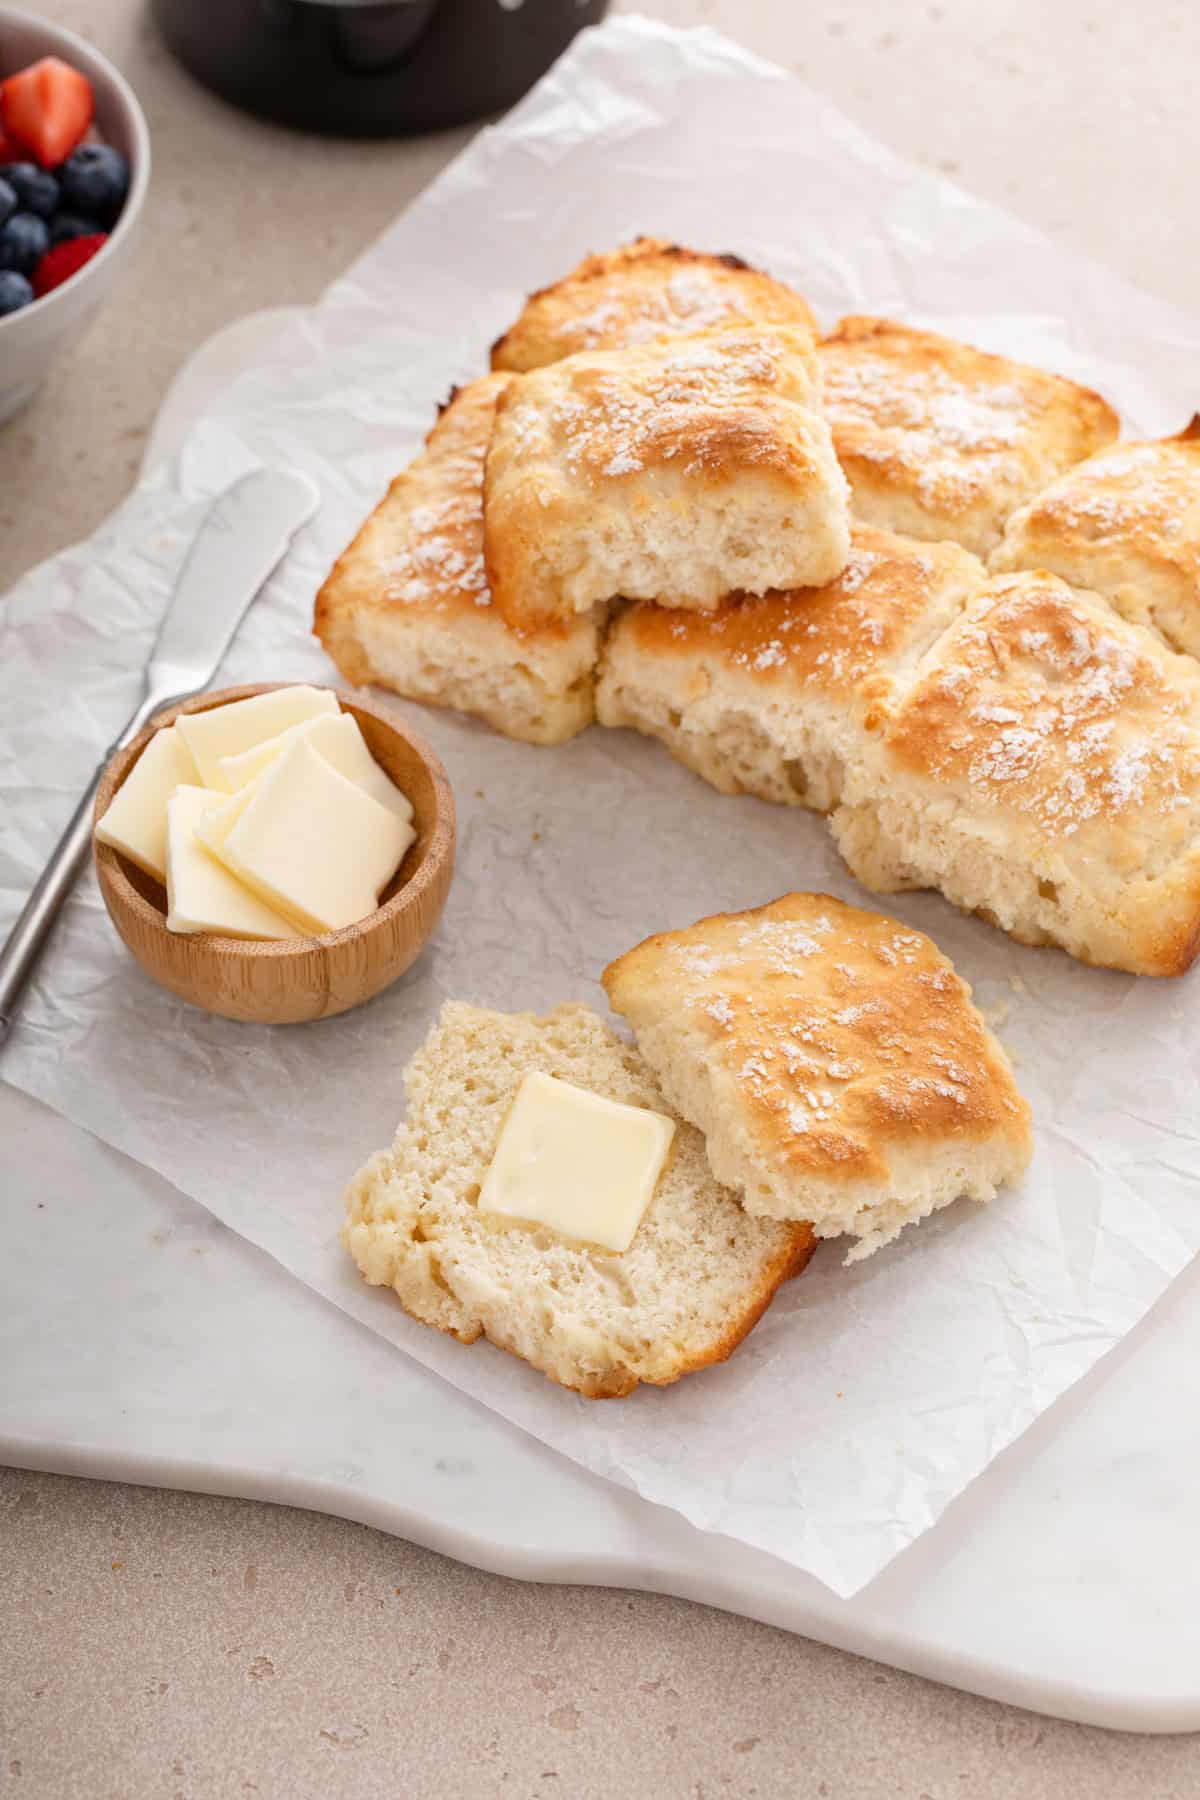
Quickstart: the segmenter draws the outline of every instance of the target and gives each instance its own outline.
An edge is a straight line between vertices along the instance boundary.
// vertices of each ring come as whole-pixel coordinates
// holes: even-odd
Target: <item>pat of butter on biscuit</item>
[[[203,836],[206,844],[245,885],[304,930],[321,934],[355,923],[375,909],[379,894],[394,873],[415,836],[412,826],[339,773],[299,735],[251,785],[225,803]]]
[[[157,730],[95,828],[96,840],[124,854],[136,865],[165,884],[167,871],[167,804],[178,786],[196,784],[200,778],[192,755],[174,727]]]
[[[479,1210],[545,1226],[564,1237],[617,1252],[628,1250],[663,1170],[675,1132],[674,1121],[658,1113],[610,1100],[542,1072],[525,1075],[505,1122],[480,1192]]]
[[[167,806],[167,881],[168,899],[167,930],[178,933],[214,932],[222,935],[256,939],[291,939],[301,935],[292,925],[246,889],[209,852],[196,835],[196,827],[213,803],[213,795],[207,788],[185,785],[178,788]]]
[[[176,726],[195,760],[203,784],[222,790],[220,759],[239,754],[277,736],[301,722],[325,714],[335,714],[340,710],[334,693],[298,683],[201,712],[179,715]]]

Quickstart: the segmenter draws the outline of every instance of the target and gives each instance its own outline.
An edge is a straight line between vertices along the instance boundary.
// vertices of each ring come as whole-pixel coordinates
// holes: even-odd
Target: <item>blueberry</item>
[[[3,226],[16,210],[18,202],[16,192],[4,177],[0,174],[0,226]]]
[[[98,218],[105,229],[113,224],[120,212],[129,188],[129,168],[125,159],[109,145],[88,144],[79,147],[61,166],[58,172],[63,204],[66,210]]]
[[[48,219],[55,211],[59,203],[59,185],[54,175],[30,163],[14,163],[0,168],[0,178],[14,190],[21,210]]]
[[[83,236],[89,236],[103,233],[105,228],[96,220],[66,212],[59,212],[49,221],[49,238],[51,247],[68,240]]]
[[[32,287],[25,276],[12,270],[0,270],[0,317],[18,311],[32,302],[34,295]]]
[[[0,230],[0,271],[15,271],[22,275],[29,275],[49,247],[49,235],[46,223],[35,215],[20,212],[13,215]]]

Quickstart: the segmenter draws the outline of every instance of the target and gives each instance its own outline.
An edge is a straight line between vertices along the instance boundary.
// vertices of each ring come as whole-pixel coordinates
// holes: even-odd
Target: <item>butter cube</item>
[[[540,1224],[569,1239],[618,1252],[628,1250],[665,1165],[676,1128],[672,1119],[652,1111],[613,1101],[540,1071],[525,1075],[503,1127],[477,1203],[480,1211]]]
[[[411,822],[413,811],[410,801],[389,778],[371,755],[357,722],[351,714],[339,711],[334,714],[323,714],[293,727],[279,736],[240,754],[220,758],[221,784],[229,793],[236,793],[257,776],[299,736],[303,736],[309,744],[337,770],[406,822]]]
[[[168,930],[180,933],[207,931],[235,937],[262,939],[291,939],[304,935],[245,888],[199,841],[194,827],[213,804],[213,794],[205,788],[189,785],[179,787],[168,805],[168,847],[167,852]]]
[[[275,737],[303,721],[339,711],[337,700],[331,692],[299,683],[195,714],[181,714],[176,726],[192,754],[202,782],[209,787],[221,788],[220,762],[223,757],[234,756]]]
[[[226,805],[230,811],[205,838],[228,868],[267,903],[310,932],[323,933],[349,925],[369,914],[415,836],[411,826],[349,781],[299,736],[258,778]]]
[[[151,876],[165,883],[167,868],[167,804],[179,784],[195,784],[199,778],[194,759],[174,726],[156,731],[94,830],[97,841],[122,853]]]

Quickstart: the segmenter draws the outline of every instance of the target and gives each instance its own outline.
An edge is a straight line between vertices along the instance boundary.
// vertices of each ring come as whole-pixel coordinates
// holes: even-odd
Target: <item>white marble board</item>
[[[1156,1733],[1200,1728],[1200,1615],[1194,1525],[1200,1505],[1200,1268],[1183,1277],[1137,1331],[991,1466],[931,1531],[849,1602],[770,1558],[696,1531],[676,1515],[581,1471],[454,1390],[320,1299],[166,1183],[23,1095],[0,1086],[4,1210],[0,1238],[0,1459],[19,1466],[257,1498],[343,1514],[511,1577],[643,1588],[702,1600],[984,1695],[1088,1723]]]

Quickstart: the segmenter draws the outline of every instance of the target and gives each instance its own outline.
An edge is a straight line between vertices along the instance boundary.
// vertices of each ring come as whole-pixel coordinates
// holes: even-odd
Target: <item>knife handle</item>
[[[104,755],[0,952],[0,1048],[10,1033],[21,996],[61,910],[88,855],[92,833],[92,810],[98,785],[113,755],[130,741],[150,715],[162,705],[160,698],[147,695],[113,745]]]

